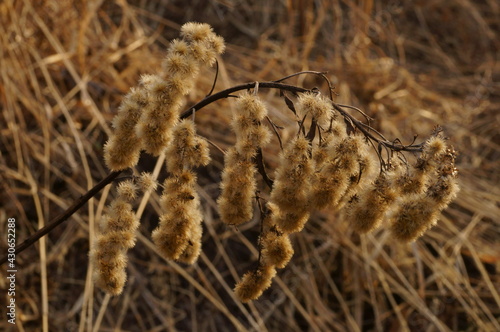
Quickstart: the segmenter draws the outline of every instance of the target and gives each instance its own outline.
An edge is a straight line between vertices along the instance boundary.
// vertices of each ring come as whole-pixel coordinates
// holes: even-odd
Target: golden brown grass
[[[0,101],[2,110],[0,170],[2,186],[0,213],[1,235],[10,216],[16,218],[18,243],[64,209],[109,173],[103,162],[103,145],[110,133],[109,125],[123,96],[142,73],[153,73],[160,63],[162,52],[181,24],[192,19],[209,23],[229,44],[220,66],[218,89],[249,81],[276,79],[299,70],[329,70],[329,77],[337,84],[338,102],[356,105],[375,118],[374,125],[388,136],[410,142],[415,133],[429,134],[435,124],[440,124],[460,152],[458,163],[461,192],[435,228],[411,245],[393,243],[387,230],[359,236],[333,212],[315,213],[303,232],[292,237],[295,253],[286,270],[280,270],[274,282],[258,301],[241,305],[232,292],[234,282],[257,261],[256,238],[259,226],[256,220],[237,229],[225,227],[215,214],[222,155],[213,149],[214,162],[198,176],[205,223],[203,250],[198,264],[188,267],[161,259],[148,235],[154,229],[160,210],[158,193],[144,195],[137,213],[142,218],[137,246],[129,252],[128,281],[122,296],[110,298],[93,287],[87,253],[95,238],[95,227],[113,193],[108,186],[67,222],[17,257],[18,273],[16,298],[19,330],[137,331],[141,330],[244,331],[404,331],[500,331],[500,231],[499,118],[500,97],[499,30],[500,6],[494,1],[419,2],[415,5],[387,4],[371,1],[310,1],[268,2],[195,1],[189,9],[179,0],[165,5],[152,1],[3,1],[0,5]],[[198,132],[226,149],[234,140],[229,127],[228,103],[223,101],[196,115]],[[282,125],[290,121],[282,101],[271,94],[262,93],[271,107],[271,117]],[[201,99],[210,89],[213,71],[207,71],[188,98],[190,103]],[[153,171],[163,179],[162,160],[144,159],[136,169]],[[297,79],[298,84],[321,87],[321,82],[309,77]],[[2,304],[0,329],[9,328]],[[6,296],[2,265],[1,296]],[[2,253],[6,253],[5,237],[0,240]]]

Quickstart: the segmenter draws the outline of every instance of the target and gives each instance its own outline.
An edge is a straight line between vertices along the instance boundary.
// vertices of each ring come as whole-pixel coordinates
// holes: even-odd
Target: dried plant
[[[181,113],[184,98],[193,88],[202,66],[212,66],[224,49],[224,42],[207,24],[187,23],[181,28],[181,39],[171,42],[160,74],[143,76],[138,84],[125,97],[113,122],[114,132],[104,147],[104,159],[112,173],[48,228],[41,230],[17,250],[22,250],[62,222],[100,189],[114,180],[123,170],[137,165],[142,151],[155,156],[165,153],[168,176],[163,185],[161,200],[162,215],[152,237],[160,254],[165,258],[193,264],[200,254],[203,216],[200,210],[200,200],[196,191],[196,168],[209,164],[208,142],[196,133],[193,115],[204,107],[223,98],[236,97],[231,127],[236,137],[236,144],[225,152],[218,204],[221,220],[228,225],[239,225],[255,218],[260,219],[259,258],[255,268],[244,275],[235,287],[235,294],[244,302],[256,299],[270,286],[277,269],[284,268],[293,256],[293,249],[290,235],[303,229],[311,213],[319,209],[343,210],[346,221],[356,230],[365,233],[385,224],[395,239],[402,241],[413,241],[436,223],[440,213],[454,198],[458,190],[454,163],[456,152],[446,144],[446,140],[438,127],[423,143],[402,144],[400,140],[389,140],[370,126],[370,118],[355,107],[334,102],[333,88],[325,73],[308,71],[296,73],[272,82],[256,82],[239,85],[210,95]],[[96,284],[110,294],[120,294],[125,283],[126,251],[134,246],[138,222],[131,207],[138,190],[154,190],[156,185],[151,175],[146,175],[121,182],[117,188],[118,193],[101,222],[100,233],[90,256],[95,268]],[[269,117],[266,105],[258,96],[261,89],[277,89],[297,124],[297,129],[290,139],[283,141],[280,127]],[[273,131],[282,148],[278,164],[271,177],[265,166],[265,147],[271,140]],[[299,75],[316,75],[328,84],[327,92],[282,83]],[[362,114],[364,121],[359,120],[355,114]]]

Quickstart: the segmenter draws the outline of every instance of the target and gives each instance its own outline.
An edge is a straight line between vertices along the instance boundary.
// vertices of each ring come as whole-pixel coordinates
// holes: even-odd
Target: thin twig
[[[216,58],[215,64],[216,66],[215,71],[215,75],[214,79],[213,84],[210,91],[209,92],[206,96],[206,97],[211,96],[215,88],[216,83],[218,78],[219,68],[219,64]]]
[[[281,82],[290,78],[301,75],[306,74],[310,74],[319,75],[326,76],[324,75],[328,72],[309,71],[302,71],[284,77],[277,80],[272,81],[275,82]]]
[[[273,180],[269,178],[266,171],[264,163],[263,153],[261,148],[257,148],[257,153],[254,159],[255,162],[259,173],[260,173],[263,178],[264,181],[269,188],[272,188],[273,184]]]
[[[224,90],[210,96],[206,97],[202,100],[196,104],[190,107],[188,111],[182,113],[181,118],[185,117],[187,112],[191,112],[192,108],[193,110],[198,111],[204,107],[218,100],[226,98],[232,93],[239,91],[250,89],[255,87],[256,83],[257,82],[253,82],[235,86]],[[311,90],[291,85],[281,83],[273,82],[259,82],[259,88],[270,88],[286,90],[291,92],[300,93],[306,92]]]
[[[64,212],[50,221],[46,226],[40,229],[33,234],[18,246],[17,246],[15,251],[16,255],[23,251],[38,241],[39,239],[47,234],[68,219],[77,211],[82,207],[93,197],[101,190],[107,185],[113,181],[123,171],[117,171],[115,172],[111,172],[107,177],[102,180],[85,194],[78,199]],[[0,261],[0,266],[7,261],[8,256],[4,256]]]
[[[283,128],[278,126],[267,116],[266,117],[266,118],[270,124],[278,139],[281,151],[282,149],[283,151],[283,145],[280,134],[279,133],[277,130],[278,128],[281,129]]]

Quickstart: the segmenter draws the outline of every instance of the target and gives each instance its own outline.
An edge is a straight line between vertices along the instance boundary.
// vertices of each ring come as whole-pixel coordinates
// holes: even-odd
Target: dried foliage
[[[220,330],[221,325],[236,330],[443,330],[499,330],[499,216],[498,136],[495,113],[500,104],[497,83],[500,71],[494,55],[498,53],[499,7],[493,2],[421,2],[414,4],[339,1],[241,2],[207,1],[204,11],[185,10],[183,2],[38,2],[6,0],[0,6],[0,98],[2,113],[0,172],[3,186],[0,227],[8,217],[16,218],[18,243],[64,210],[109,173],[106,166],[123,172],[114,189],[107,187],[66,223],[17,257],[24,277],[17,280],[18,321],[20,329]],[[215,54],[223,50],[221,42],[207,26],[192,25],[180,30],[180,24],[192,20],[208,22],[228,41],[226,55],[219,59],[216,91],[230,88],[236,82],[265,82],[289,73],[320,69],[336,87],[331,105],[327,80],[319,73],[294,76],[275,82],[304,87],[306,92],[273,94],[253,83],[247,92],[230,91],[232,97],[207,106],[194,117],[180,121],[181,110],[205,97],[213,84]],[[444,128],[426,140],[411,136],[432,132],[436,123]],[[111,294],[123,293],[113,299],[96,289],[92,280]],[[413,240],[428,231],[410,246],[391,239]],[[170,107],[159,117],[155,109],[167,103]],[[161,196],[156,191],[156,178],[163,182]],[[458,196],[455,165],[460,170]],[[360,106],[366,114],[345,104]],[[181,31],[181,39],[170,43]],[[140,154],[141,149],[157,157]]]

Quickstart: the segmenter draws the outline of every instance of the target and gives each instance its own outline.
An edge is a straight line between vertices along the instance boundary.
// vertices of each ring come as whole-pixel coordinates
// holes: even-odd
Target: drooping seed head
[[[284,268],[288,263],[293,255],[294,251],[293,249],[288,235],[284,234],[271,230],[263,235],[261,239],[262,251],[262,264],[266,266],[274,266],[278,268]]]
[[[272,280],[272,278],[276,275],[276,271],[274,267],[264,266],[260,266],[257,270],[251,271],[244,274],[241,280],[235,287],[235,294],[241,301],[245,303],[256,299],[261,296],[264,290],[270,287]]]
[[[332,106],[330,101],[326,98],[319,94],[315,93],[301,93],[298,98],[296,108],[298,115],[302,118],[307,115],[310,114],[315,121],[322,127],[326,127],[328,124],[331,116],[332,110]]]
[[[140,176],[138,177],[137,182],[138,186],[141,191],[145,193],[151,191],[155,191],[158,185],[157,181],[156,180],[152,174],[148,172],[142,172]]]

